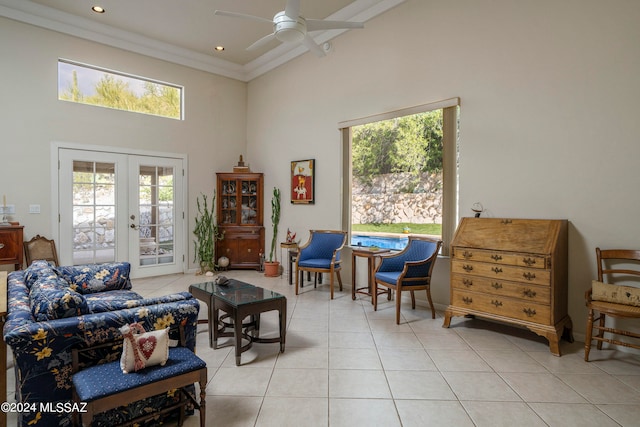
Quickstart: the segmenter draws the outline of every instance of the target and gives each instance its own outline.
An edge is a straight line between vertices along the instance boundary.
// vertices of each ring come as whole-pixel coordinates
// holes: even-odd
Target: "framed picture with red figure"
[[[299,160],[291,162],[291,204],[314,204],[314,197],[315,159],[309,159],[307,160]]]

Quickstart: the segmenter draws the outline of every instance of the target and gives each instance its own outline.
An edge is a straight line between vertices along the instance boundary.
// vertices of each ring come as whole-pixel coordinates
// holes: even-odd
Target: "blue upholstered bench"
[[[169,358],[164,366],[159,365],[145,368],[137,372],[123,374],[119,360],[91,366],[78,371],[80,353],[89,351],[93,351],[100,347],[119,345],[115,342],[93,347],[73,351],[74,372],[73,379],[73,399],[76,407],[83,409],[84,413],[78,412],[74,421],[75,425],[91,426],[94,415],[112,409],[175,389],[179,390],[181,394],[178,402],[164,408],[160,411],[142,416],[133,420],[129,420],[126,424],[143,421],[180,408],[179,426],[183,424],[185,406],[191,401],[199,410],[200,426],[205,427],[205,393],[207,378],[207,364],[186,347],[174,347],[169,349]],[[199,381],[200,389],[200,404],[185,388],[194,384]]]

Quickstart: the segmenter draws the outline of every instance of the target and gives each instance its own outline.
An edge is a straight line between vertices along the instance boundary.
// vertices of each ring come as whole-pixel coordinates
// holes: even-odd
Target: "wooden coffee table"
[[[270,290],[232,279],[225,285],[220,285],[210,282],[190,285],[189,292],[195,297],[208,305],[208,318],[210,346],[215,349],[217,348],[217,338],[222,337],[235,337],[235,349],[236,365],[241,365],[241,354],[250,348],[254,342],[261,343],[280,342],[280,352],[284,352],[285,348],[286,324],[286,297]],[[259,338],[260,322],[260,313],[278,309],[279,319],[279,337],[271,338]],[[248,341],[243,347],[242,338]],[[220,316],[220,311],[226,313]]]

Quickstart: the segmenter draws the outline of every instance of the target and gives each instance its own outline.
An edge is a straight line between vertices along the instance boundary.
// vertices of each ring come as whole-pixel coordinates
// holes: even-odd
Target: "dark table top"
[[[228,283],[224,285],[220,285],[213,282],[207,282],[190,285],[190,291],[194,288],[220,299],[234,306],[239,306],[245,304],[249,304],[284,298],[281,294],[247,283],[232,279],[229,279]]]

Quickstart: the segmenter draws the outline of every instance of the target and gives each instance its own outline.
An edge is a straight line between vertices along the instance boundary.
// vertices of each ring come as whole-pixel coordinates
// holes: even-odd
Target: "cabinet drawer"
[[[546,286],[539,286],[482,277],[453,274],[451,278],[451,284],[453,288],[481,293],[503,296],[522,299],[526,301],[549,305],[550,303],[550,287]]]
[[[463,261],[454,259],[451,263],[451,269],[452,273],[464,274],[487,277],[487,278],[514,281],[525,283],[544,285],[550,286],[550,270],[544,270],[486,263],[481,262]]]
[[[525,301],[501,296],[487,295],[471,292],[462,291],[454,288],[452,290],[451,303],[456,306],[476,311],[542,324],[549,325],[551,313],[550,306],[546,305],[532,303]]]
[[[517,266],[533,268],[544,269],[549,267],[547,258],[543,256],[505,252],[467,248],[454,248],[453,258],[461,260],[492,263],[497,264]]]

